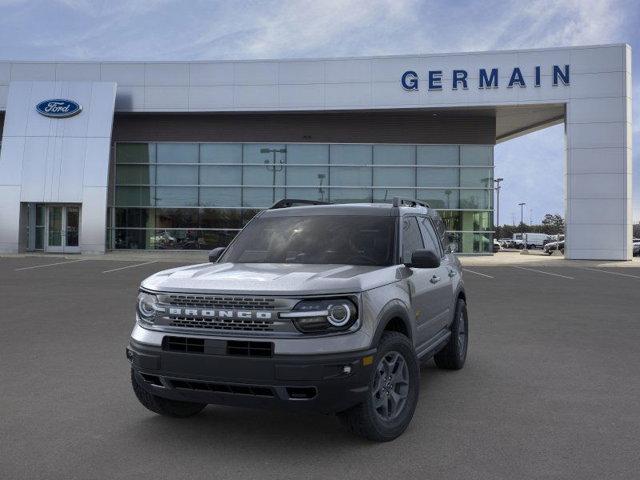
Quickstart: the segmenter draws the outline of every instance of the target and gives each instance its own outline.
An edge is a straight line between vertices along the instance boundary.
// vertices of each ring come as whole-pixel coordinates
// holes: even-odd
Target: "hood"
[[[258,263],[246,264],[228,263],[214,264],[208,263],[161,271],[144,280],[141,287],[156,291],[243,294],[286,295],[302,295],[348,293],[357,293],[397,281],[398,266],[384,267],[368,266],[293,264],[272,264]]]

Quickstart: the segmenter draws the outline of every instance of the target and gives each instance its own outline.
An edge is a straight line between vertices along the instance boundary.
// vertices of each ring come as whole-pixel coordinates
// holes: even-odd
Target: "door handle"
[[[439,276],[435,275],[433,275],[430,280],[431,283],[434,284],[438,283],[441,279]]]

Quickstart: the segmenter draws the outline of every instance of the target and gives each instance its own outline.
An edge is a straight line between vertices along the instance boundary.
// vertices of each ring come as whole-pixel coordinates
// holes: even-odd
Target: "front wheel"
[[[393,440],[402,434],[408,426],[413,416],[417,403],[419,391],[419,364],[413,346],[407,337],[397,332],[386,332],[382,336],[371,373],[368,395],[366,401],[338,415],[342,423],[353,433],[373,441],[384,442]]]
[[[466,359],[468,344],[468,318],[466,304],[463,299],[458,299],[456,307],[455,316],[451,328],[451,335],[446,346],[434,356],[434,360],[437,366],[442,369],[457,370],[463,368]]]

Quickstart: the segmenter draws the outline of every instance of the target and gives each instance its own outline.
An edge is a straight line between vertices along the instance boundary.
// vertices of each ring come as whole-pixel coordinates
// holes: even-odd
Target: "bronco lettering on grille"
[[[256,319],[267,320],[272,318],[272,312],[266,311],[229,310],[202,309],[190,308],[169,307],[168,310],[169,315],[185,317],[225,318],[250,319]]]

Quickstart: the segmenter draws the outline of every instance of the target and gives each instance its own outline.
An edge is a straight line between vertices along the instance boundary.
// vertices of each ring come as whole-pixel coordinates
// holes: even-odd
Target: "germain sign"
[[[479,68],[477,78],[474,82],[479,89],[498,88],[503,84],[508,88],[518,87],[523,88],[527,87],[527,82],[523,73],[519,67],[515,67],[504,75],[496,68],[487,69]],[[552,77],[552,85],[557,86],[561,84],[565,86],[570,85],[570,65],[559,66],[554,64],[549,73]],[[451,90],[468,89],[470,83],[469,72],[463,69],[454,69],[451,73],[450,86]],[[442,91],[445,83],[443,70],[427,70],[424,81],[428,84],[428,91]],[[416,71],[409,70],[404,72],[401,77],[401,86],[408,91],[418,91],[422,80]],[[532,72],[524,72],[531,75],[530,84],[540,88],[542,80],[542,66],[535,66]]]
[[[44,116],[55,118],[67,118],[79,114],[82,110],[82,106],[76,102],[65,99],[50,99],[41,102],[36,105],[37,112]]]

